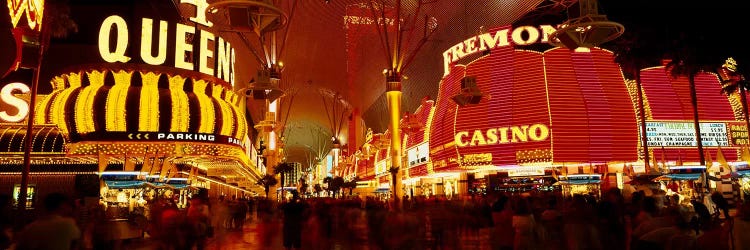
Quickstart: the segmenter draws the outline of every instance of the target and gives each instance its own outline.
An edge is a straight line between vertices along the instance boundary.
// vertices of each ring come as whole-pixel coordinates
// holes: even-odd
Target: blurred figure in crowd
[[[21,232],[18,238],[16,249],[21,250],[64,250],[75,249],[77,241],[81,238],[81,232],[73,219],[70,217],[73,210],[72,202],[66,195],[59,193],[51,193],[44,198],[44,207],[46,214],[41,217],[30,224]]]
[[[746,233],[750,231],[750,202],[746,201],[739,205],[737,214],[736,219],[733,220],[731,231],[731,237],[733,245],[733,249],[750,249],[750,234]]]
[[[302,226],[305,221],[305,213],[307,209],[307,205],[300,199],[299,195],[296,191],[292,191],[292,197],[290,201],[281,205],[281,209],[283,212],[283,244],[286,249],[300,249],[302,246],[301,240],[302,236]]]
[[[190,201],[190,205],[187,211],[188,224],[191,226],[191,230],[188,246],[191,250],[194,245],[197,250],[201,250],[205,249],[206,239],[213,234],[211,225],[209,208],[206,201],[201,197],[195,196]]]
[[[730,218],[729,213],[729,204],[728,202],[720,192],[716,191],[714,191],[711,195],[711,201],[716,205],[719,210],[723,212],[725,220]],[[718,219],[718,214],[717,217]]]
[[[13,233],[13,229],[12,227],[13,223],[11,215],[12,211],[11,196],[6,194],[0,194],[0,249],[5,249],[9,248],[12,242]]]
[[[515,213],[512,218],[512,225],[515,231],[514,246],[514,250],[529,249],[535,249],[536,238],[535,233],[536,223],[529,204],[525,198],[522,198],[515,201],[514,211]]]

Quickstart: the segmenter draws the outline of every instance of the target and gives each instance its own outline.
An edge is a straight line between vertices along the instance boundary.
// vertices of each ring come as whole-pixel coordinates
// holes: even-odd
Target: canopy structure
[[[32,148],[31,152],[35,154],[46,154],[65,153],[65,147],[66,139],[56,126],[39,125],[35,125],[33,129],[32,138]],[[22,124],[0,124],[0,153],[14,153],[24,152],[24,143],[23,143],[26,132],[26,126]]]

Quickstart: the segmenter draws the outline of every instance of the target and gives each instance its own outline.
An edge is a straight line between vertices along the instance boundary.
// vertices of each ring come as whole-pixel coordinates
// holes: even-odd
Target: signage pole
[[[39,36],[40,44],[38,54],[37,64],[34,70],[33,80],[32,78],[29,106],[29,112],[27,118],[27,125],[26,132],[24,136],[24,164],[21,176],[21,183],[17,201],[20,222],[25,224],[25,212],[27,203],[30,168],[30,160],[32,148],[33,121],[35,116],[35,107],[40,74],[42,63],[43,55],[46,48],[47,37],[45,31],[48,29],[46,25],[43,25]]]
[[[400,180],[402,175],[401,171],[403,150],[401,146],[400,129],[399,125],[401,112],[401,99],[402,95],[401,88],[401,76],[399,72],[393,71],[389,71],[386,89],[386,95],[388,103],[390,120],[389,123],[389,128],[391,132],[391,140],[390,147],[391,167],[390,171],[392,180],[391,189],[394,195],[393,199],[394,207],[398,207],[399,200],[403,195],[402,185]]]

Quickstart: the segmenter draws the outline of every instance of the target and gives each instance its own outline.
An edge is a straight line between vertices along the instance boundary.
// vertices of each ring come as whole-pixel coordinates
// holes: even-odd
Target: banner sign
[[[234,175],[235,173],[235,171],[231,169],[225,168],[208,168],[207,171],[207,175],[210,176],[214,177],[223,176]]]
[[[407,151],[408,166],[411,167],[418,165],[425,164],[429,161],[429,144],[427,143],[423,143],[419,145],[412,148]]]
[[[245,143],[241,140],[231,137],[220,135],[197,133],[167,132],[96,132],[83,135],[81,135],[82,139],[92,141],[116,141],[161,142],[189,142],[212,143],[227,144],[239,146],[243,148],[245,147]]]
[[[535,167],[529,168],[522,167],[522,168],[513,169],[509,169],[508,172],[508,176],[511,177],[535,176],[544,175],[544,168],[539,167]]]
[[[696,147],[697,145],[693,122],[647,122],[646,125],[648,146],[680,147]],[[700,127],[703,146],[709,146],[713,147],[720,146],[729,146],[728,142],[727,123],[700,123]]]
[[[378,175],[384,174],[388,172],[388,161],[391,159],[386,159],[381,161],[380,161],[375,164],[375,174]]]
[[[748,132],[747,125],[743,122],[739,122],[737,123],[728,123],[729,134],[730,140],[732,145],[738,146],[743,145],[748,145]]]

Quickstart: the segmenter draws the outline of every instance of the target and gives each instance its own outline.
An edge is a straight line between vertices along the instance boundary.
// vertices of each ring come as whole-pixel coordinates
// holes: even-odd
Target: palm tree
[[[339,176],[335,176],[331,181],[329,185],[329,190],[333,191],[334,197],[335,198],[337,193],[341,190],[344,185],[345,181],[344,181],[343,177]]]
[[[327,185],[326,190],[329,192],[329,196],[332,196],[332,193],[331,193],[333,189],[331,188],[332,186],[332,182],[333,178],[330,176],[328,176],[323,179],[323,183]]]
[[[315,184],[313,187],[314,190],[316,195],[317,196],[319,197],[320,192],[324,191],[323,190],[323,189],[320,184]]]
[[[697,58],[697,48],[693,47],[694,45],[687,42],[675,50],[677,51],[672,56],[671,60],[667,65],[667,69],[672,75],[674,77],[686,76],[688,79],[691,97],[691,102],[693,110],[693,120],[699,157],[700,161],[700,165],[705,165],[705,156],[703,152],[702,137],[700,133],[699,115],[698,108],[698,103],[695,82],[695,77],[702,72],[709,72],[714,71],[717,67],[712,66]]]
[[[356,176],[350,180],[346,182],[345,181],[344,187],[348,189],[349,189],[349,196],[352,196],[353,190],[354,189],[357,187],[357,183],[359,180],[359,178],[360,177]]]
[[[663,56],[663,41],[659,41],[659,36],[654,34],[653,30],[647,30],[637,33],[633,32],[627,33],[618,40],[611,49],[615,55],[615,62],[619,64],[626,78],[634,79],[636,83],[637,93],[638,114],[640,122],[640,134],[644,158],[644,163],[647,167],[650,162],[650,157],[646,129],[646,115],[644,105],[644,100],[641,76],[641,70],[647,67],[660,64],[660,61]],[[649,171],[654,169],[647,169]]]
[[[270,174],[266,174],[258,180],[257,184],[262,186],[263,187],[265,192],[266,198],[268,198],[269,190],[270,187],[275,185],[278,184],[278,181],[274,175]]]
[[[304,196],[304,194],[307,193],[307,190],[309,186],[306,179],[304,178],[300,178],[299,181],[299,193],[303,198]]]
[[[722,86],[722,92],[727,95],[730,95],[735,92],[739,92],[740,100],[742,107],[742,111],[743,117],[746,123],[746,127],[750,128],[750,121],[748,112],[748,108],[746,94],[747,91],[750,90],[750,80],[746,79],[737,69],[737,62],[733,60],[728,59],[719,71],[719,75],[721,80]]]
[[[294,170],[294,166],[291,164],[286,162],[282,162],[282,163],[277,164],[273,169],[274,174],[276,174],[280,175],[281,189],[281,197],[284,197],[284,188],[286,185],[285,178],[287,173],[289,173]]]
[[[398,179],[398,172],[400,171],[398,167],[392,167],[388,170],[391,176],[391,193],[394,195],[393,200],[394,203],[398,203],[398,199],[396,189],[397,186],[396,186]]]

